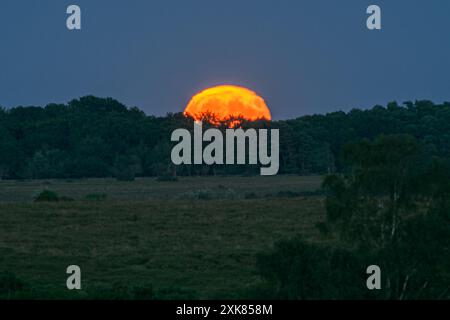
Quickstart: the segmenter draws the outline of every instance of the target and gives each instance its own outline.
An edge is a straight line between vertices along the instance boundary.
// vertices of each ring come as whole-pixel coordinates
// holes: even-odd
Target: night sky
[[[213,0],[71,0],[0,0],[0,105],[7,107],[22,105],[45,105],[51,102],[65,103],[74,98],[90,94],[117,99],[129,106],[137,106],[150,115],[164,115],[168,112],[181,112],[191,97],[200,90],[219,84],[232,84],[244,86],[256,91],[266,100],[275,119],[295,118],[301,115],[370,107],[396,100],[400,103],[407,100],[428,99],[438,102],[450,101],[450,0],[414,0],[378,1],[352,0],[339,1]],[[68,31],[66,27],[66,7],[75,3],[82,8],[82,31]],[[382,31],[369,31],[366,27],[366,9],[372,3],[382,7]]]

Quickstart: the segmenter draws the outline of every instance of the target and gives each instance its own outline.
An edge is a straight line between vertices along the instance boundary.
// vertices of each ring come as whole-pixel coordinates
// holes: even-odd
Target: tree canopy
[[[175,168],[170,164],[171,132],[178,127],[192,129],[192,119],[185,118],[182,113],[168,114],[164,117],[148,116],[136,107],[130,108],[111,98],[101,98],[88,96],[62,104],[50,104],[44,107],[17,107],[9,109],[0,108],[0,179],[106,177],[124,174],[130,176],[153,176],[176,173],[180,175],[219,174],[257,174],[256,166],[216,166],[212,168],[199,165],[183,166]],[[345,162],[340,155],[345,144],[363,139],[373,139],[381,134],[407,134],[415,138],[425,149],[430,156],[438,156],[444,159],[450,159],[450,103],[436,104],[429,101],[405,102],[402,106],[394,102],[385,107],[376,106],[369,110],[354,109],[349,112],[335,112],[324,115],[312,115],[290,120],[267,122],[262,121],[243,124],[247,126],[279,128],[280,132],[280,174],[321,174],[345,171]]]

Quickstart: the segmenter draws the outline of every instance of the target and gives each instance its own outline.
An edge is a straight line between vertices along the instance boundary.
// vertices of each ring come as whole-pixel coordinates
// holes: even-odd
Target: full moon
[[[201,120],[203,115],[208,113],[213,115],[220,121],[226,120],[232,117],[238,117],[240,116],[246,120],[252,121],[260,119],[271,120],[271,113],[263,98],[254,92],[246,88],[232,85],[224,85],[220,86],[214,87],[205,90],[195,95],[191,100],[183,113],[192,117],[196,120]]]

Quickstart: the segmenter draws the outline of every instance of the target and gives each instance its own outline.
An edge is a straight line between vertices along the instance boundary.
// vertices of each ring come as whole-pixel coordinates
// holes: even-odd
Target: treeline
[[[114,177],[126,180],[139,176],[159,176],[225,174],[259,174],[258,166],[205,166],[197,165],[176,167],[171,164],[170,153],[173,145],[170,141],[171,132],[177,128],[193,128],[192,120],[180,114],[169,114],[165,117],[148,116],[136,107],[129,108],[115,100],[88,96],[63,104],[50,104],[44,107],[18,107],[10,109],[0,108],[0,178],[5,179]],[[280,174],[319,174],[339,172],[346,168],[341,156],[342,146],[365,138],[372,139],[381,134],[408,134],[416,138],[430,156],[438,156],[445,159],[450,159],[450,103],[436,104],[429,101],[415,101],[399,105],[394,102],[385,107],[377,106],[369,110],[353,110],[349,112],[335,112],[324,115],[306,116],[291,120],[267,122],[243,123],[243,127],[268,127],[280,129]]]

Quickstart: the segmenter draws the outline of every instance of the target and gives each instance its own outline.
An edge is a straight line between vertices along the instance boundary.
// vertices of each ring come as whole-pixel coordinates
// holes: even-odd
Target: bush
[[[55,192],[48,190],[44,190],[37,196],[35,197],[34,202],[56,202],[60,201],[60,199],[59,195]]]
[[[352,299],[363,298],[367,293],[364,263],[361,263],[362,255],[357,255],[350,251],[338,248],[333,248],[322,245],[308,243],[300,238],[278,242],[273,250],[267,253],[262,253],[257,256],[257,268],[260,275],[265,281],[260,287],[266,298],[275,299]]]
[[[44,190],[35,197],[34,202],[63,202],[67,201],[68,202],[73,201],[75,200],[71,197],[63,196],[59,196],[56,192],[48,190]]]
[[[331,231],[329,225],[325,222],[317,222],[315,226],[318,231],[323,235],[325,236],[329,235]]]
[[[24,290],[25,286],[24,282],[20,279],[14,274],[9,272],[5,272],[7,273],[0,273],[0,296],[4,296],[9,297],[12,295]]]
[[[393,241],[382,247],[374,247],[369,243],[353,244],[342,248],[343,243],[330,242],[322,244],[309,243],[299,238],[278,242],[272,251],[259,254],[257,258],[257,269],[264,282],[257,287],[254,296],[272,299],[418,299],[449,299],[450,269],[450,243],[448,236],[448,227],[450,220],[447,209],[439,208],[425,216],[415,216],[403,221],[403,226]],[[365,268],[374,264],[380,266],[382,273],[382,290],[369,291],[366,287],[367,274]],[[325,223],[316,224],[322,234],[326,235],[331,231]]]
[[[85,196],[86,200],[95,201],[101,201],[106,200],[107,196],[106,194],[100,194],[92,193],[94,194],[89,194]]]
[[[254,192],[247,192],[246,194],[245,192],[244,198],[248,200],[254,199],[258,199],[258,195]]]

